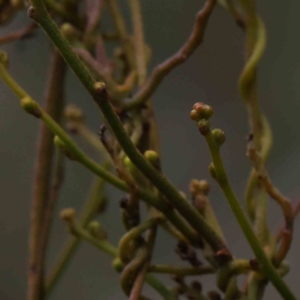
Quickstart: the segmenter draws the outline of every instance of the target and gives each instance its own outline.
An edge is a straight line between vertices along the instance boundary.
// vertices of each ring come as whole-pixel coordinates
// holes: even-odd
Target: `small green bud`
[[[99,82],[101,81],[94,83],[94,89],[96,92],[97,93],[102,93],[106,90],[106,86],[104,82]]]
[[[160,169],[160,160],[159,156],[155,151],[151,150],[147,150],[144,154],[144,156],[148,162],[152,164],[156,169]]]
[[[213,179],[217,180],[217,175],[214,164],[212,162],[209,166],[209,172],[212,178],[215,178]]]
[[[94,220],[95,221],[91,221],[88,225],[88,230],[92,236],[93,236],[99,239],[106,239],[107,237],[107,236],[103,229],[101,225],[98,221]]]
[[[77,106],[73,104],[69,104],[65,109],[65,110],[64,114],[67,120],[73,122],[83,122],[85,118],[85,117],[81,109]]]
[[[7,53],[1,50],[0,51],[0,63],[6,68],[4,69],[8,69],[9,64],[9,60],[8,55]]]
[[[206,180],[202,180],[192,179],[190,183],[190,192],[193,197],[195,197],[197,194],[202,193],[206,195],[209,193],[210,188],[209,184]]]
[[[124,160],[124,164],[126,167],[130,172],[130,173],[134,173],[137,170],[135,166],[132,162],[129,157],[125,156],[123,162]]]
[[[207,105],[204,105],[202,109],[203,113],[202,111],[203,118],[209,119],[213,114],[213,110],[211,106]]]
[[[199,130],[201,134],[205,136],[206,135],[210,132],[210,123],[209,121],[205,119],[201,119],[197,124]]]
[[[40,118],[42,114],[40,108],[39,104],[33,100],[33,99],[28,96],[23,98],[22,98],[20,102],[21,107],[28,113],[38,118]]]
[[[60,213],[60,218],[67,222],[69,222],[74,221],[75,215],[76,217],[76,212],[74,208],[65,208],[67,209],[63,209]]]
[[[71,152],[67,147],[63,141],[57,136],[55,136],[54,139],[54,143],[59,150],[66,156],[71,160],[77,161],[75,160],[77,160],[75,155],[72,153]]]
[[[123,266],[124,267],[122,262],[120,258],[118,257],[114,259],[112,264],[114,269],[119,272],[121,272],[123,270]]]
[[[74,26],[69,23],[63,23],[60,28],[62,33],[68,41],[71,41],[79,37],[79,33],[78,32],[75,28]]]
[[[212,132],[212,136],[217,145],[220,146],[225,142],[226,138],[224,131],[223,131],[220,129],[213,129]]]

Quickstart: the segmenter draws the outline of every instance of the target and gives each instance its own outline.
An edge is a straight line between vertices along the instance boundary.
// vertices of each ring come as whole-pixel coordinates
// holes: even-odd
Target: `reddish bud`
[[[204,119],[203,119],[201,120],[197,123],[197,125],[199,130],[201,134],[205,136],[206,135],[210,132],[210,124],[208,120]]]

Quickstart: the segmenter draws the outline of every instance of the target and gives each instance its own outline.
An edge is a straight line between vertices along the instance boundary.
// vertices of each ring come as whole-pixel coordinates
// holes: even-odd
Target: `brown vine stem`
[[[132,22],[134,34],[134,40],[135,62],[137,70],[138,80],[138,86],[141,87],[145,83],[147,76],[147,64],[146,45],[144,37],[144,33],[142,15],[140,1],[138,0],[128,0],[131,11],[132,18]],[[147,108],[148,121],[150,126],[149,132],[147,133],[149,142],[146,148],[152,149],[156,151],[160,154],[160,145],[157,124],[154,110],[151,99],[146,99],[150,102]]]
[[[129,300],[138,300],[141,294],[144,282],[152,257],[153,250],[154,248],[157,231],[157,224],[156,224],[151,228],[150,228],[148,232],[146,244],[147,252],[148,253],[147,258],[144,263],[141,269],[137,275],[134,282],[130,295]],[[150,214],[151,216],[151,211]]]
[[[30,236],[29,251],[29,263],[28,286],[28,299],[33,300],[42,298],[42,290],[43,264],[45,254],[45,250],[40,247],[44,242],[43,238],[47,239],[47,235],[43,236],[41,241],[41,236],[45,211],[45,207],[49,194],[51,170],[54,149],[53,144],[53,134],[43,123],[40,129],[38,151],[36,164],[32,203]],[[62,107],[63,91],[66,65],[59,53],[55,49],[51,61],[51,66],[48,85],[46,91],[45,110],[56,120],[60,118]]]
[[[202,42],[208,21],[217,0],[207,0],[204,6],[197,15],[194,27],[190,36],[183,46],[179,50],[179,51],[162,63],[155,67],[150,76],[134,97],[132,101],[124,105],[124,109],[130,109],[139,107],[144,105],[144,104],[153,94],[162,81],[174,68],[183,63],[188,59]]]
[[[275,236],[276,242],[279,242],[284,235],[285,231],[285,223],[286,222],[282,223],[280,227],[279,227]],[[294,221],[297,216],[300,210],[300,198],[294,203],[293,208],[293,215]]]
[[[274,262],[275,266],[279,266],[282,261],[285,257],[291,245],[292,239],[293,230],[294,214],[292,205],[290,200],[280,193],[277,188],[273,185],[265,168],[263,159],[258,153],[255,148],[254,144],[251,140],[248,145],[248,151],[247,153],[257,173],[259,179],[265,189],[271,198],[272,198],[278,203],[282,210],[283,214],[285,218],[285,230],[280,248],[274,258]]]
[[[119,7],[116,0],[106,0],[112,16],[112,18],[115,24],[116,30],[126,56],[128,62],[131,69],[135,69],[135,62],[133,49],[131,39],[126,30],[126,26]]]
[[[32,23],[30,24],[24,28],[12,33],[10,33],[1,37],[0,38],[0,45],[4,44],[17,40],[24,39],[30,37],[33,33],[34,30],[38,27],[36,23]]]

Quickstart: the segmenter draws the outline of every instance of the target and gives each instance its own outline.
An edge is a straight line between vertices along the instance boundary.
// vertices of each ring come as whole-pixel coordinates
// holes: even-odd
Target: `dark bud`
[[[212,162],[209,166],[209,173],[213,179],[214,178],[216,181],[217,179],[217,174],[213,163]]]
[[[30,18],[34,20],[36,20],[36,12],[34,7],[32,6],[31,5],[28,9],[27,13],[29,17]]]
[[[210,131],[210,123],[209,121],[205,119],[201,119],[197,124],[199,130],[202,135],[206,136]]]
[[[128,198],[124,197],[120,200],[120,208],[125,209],[128,207]]]
[[[200,282],[195,280],[193,281],[192,281],[190,286],[191,286],[192,289],[200,292],[202,291],[202,286]]]
[[[219,293],[215,291],[209,291],[207,294],[208,298],[211,300],[221,300],[221,297]]]
[[[223,265],[231,261],[232,260],[232,256],[228,249],[226,248],[224,248],[220,250],[216,253],[216,256],[221,266],[222,265]]]

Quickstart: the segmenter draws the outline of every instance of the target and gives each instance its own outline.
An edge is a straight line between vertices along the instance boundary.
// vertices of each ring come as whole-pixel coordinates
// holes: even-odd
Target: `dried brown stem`
[[[119,7],[116,0],[106,0],[112,16],[112,18],[115,24],[116,30],[126,56],[127,61],[131,68],[131,69],[135,69],[135,65],[133,49],[131,39],[128,33],[127,34],[126,26]]]
[[[39,26],[35,23],[30,23],[29,25],[15,32],[11,33],[8,34],[1,37],[0,38],[0,45],[8,43],[14,41],[30,37],[33,33],[33,31]]]
[[[207,0],[204,6],[197,15],[194,27],[190,36],[186,42],[179,50],[179,51],[162,63],[155,67],[150,76],[144,85],[140,89],[134,97],[132,101],[124,105],[126,109],[135,108],[143,105],[151,96],[155,91],[162,81],[174,68],[183,63],[188,59],[202,42],[208,21],[217,0]]]
[[[41,230],[40,245],[41,257],[45,257],[49,240],[50,231],[54,213],[55,208],[59,195],[63,183],[64,175],[64,156],[62,153],[58,153],[58,155],[51,188],[49,197],[46,204],[45,211],[43,219],[43,225]],[[46,263],[44,258],[42,264]],[[45,286],[42,287],[45,289]]]
[[[29,260],[28,289],[28,300],[39,300],[43,298],[42,289],[42,284],[44,253],[42,253],[41,242],[41,236],[46,202],[49,196],[50,181],[54,147],[53,146],[53,135],[43,123],[40,129],[38,151],[35,171],[33,193],[31,217],[30,239],[29,246]],[[56,50],[52,55],[50,72],[48,85],[46,91],[45,109],[54,119],[58,120],[61,115],[65,73],[66,69],[66,65],[63,59]]]
[[[276,234],[275,236],[276,242],[279,242],[283,236],[285,231],[285,222],[283,222],[278,229]],[[293,205],[293,215],[294,219],[296,218],[300,210],[300,197]]]
[[[102,10],[103,12],[104,4],[104,0],[86,0],[86,10],[87,20],[85,30],[85,40],[89,39],[91,34],[96,30],[98,25],[100,21]]]
[[[290,200],[280,193],[280,191],[273,185],[265,168],[263,159],[256,150],[253,141],[250,141],[248,145],[248,150],[247,154],[252,162],[255,169],[258,175],[258,177],[263,186],[271,198],[273,198],[280,206],[282,210],[283,214],[285,218],[285,228],[283,236],[282,242],[277,253],[274,258],[274,263],[277,267],[285,257],[290,247],[292,240],[293,227],[294,215],[292,205]]]

